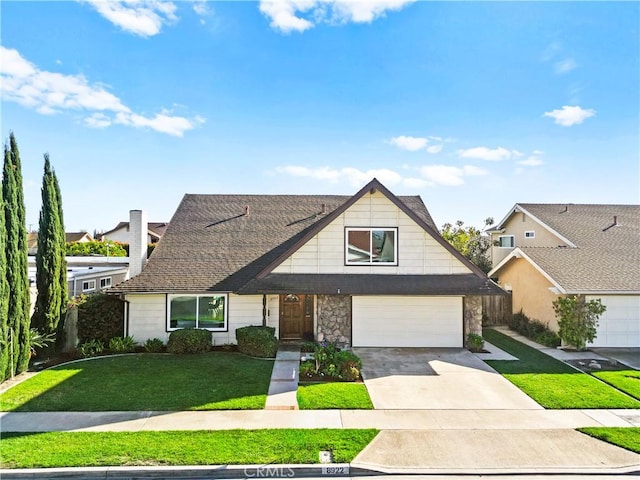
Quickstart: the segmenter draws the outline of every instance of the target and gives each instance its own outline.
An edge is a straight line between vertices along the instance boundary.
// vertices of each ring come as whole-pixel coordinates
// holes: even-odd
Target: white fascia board
[[[513,213],[517,211],[519,205],[516,203],[509,211],[501,221],[494,226],[491,230],[487,230],[487,231],[491,231],[492,230],[497,232],[501,230],[504,231],[504,223],[510,218]]]
[[[609,290],[599,290],[595,291],[589,290],[580,290],[578,291],[567,291],[564,293],[571,295],[640,295],[640,291],[631,291]]]
[[[550,276],[546,272],[518,247],[516,247],[513,251],[508,254],[502,261],[487,274],[490,277],[499,271],[504,265],[510,261],[515,258],[522,258],[526,260],[542,275],[562,294],[567,294],[567,291]]]

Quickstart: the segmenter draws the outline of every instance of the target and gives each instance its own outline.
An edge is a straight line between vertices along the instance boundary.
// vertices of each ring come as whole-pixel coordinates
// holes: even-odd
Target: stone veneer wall
[[[351,297],[347,295],[317,295],[317,341],[337,342],[346,346],[351,346]]]
[[[467,344],[467,334],[472,333],[482,335],[482,296],[466,296],[463,300],[464,311],[463,315],[464,319],[464,343]]]

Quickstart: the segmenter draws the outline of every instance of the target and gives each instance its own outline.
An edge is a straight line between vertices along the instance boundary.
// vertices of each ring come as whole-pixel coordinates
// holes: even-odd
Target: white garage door
[[[601,347],[636,347],[640,346],[640,296],[622,295],[617,296],[587,296],[588,300],[599,298],[606,307],[606,312],[598,319],[597,337],[591,345]]]
[[[462,297],[439,297],[393,296],[373,297],[352,297],[352,337],[353,346],[366,347],[370,346],[387,347],[462,347],[463,339],[463,316]]]

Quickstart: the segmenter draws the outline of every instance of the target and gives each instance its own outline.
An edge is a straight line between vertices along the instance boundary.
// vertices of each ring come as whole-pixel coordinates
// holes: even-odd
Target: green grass
[[[243,464],[318,463],[320,450],[332,450],[335,461],[341,463],[350,462],[377,434],[376,430],[323,429],[307,430],[285,429],[265,430],[185,431],[105,432],[53,432],[32,434],[18,433],[3,433],[1,466],[5,468],[36,468],[147,465],[210,465]]]
[[[492,329],[486,329],[483,333],[484,338],[491,343],[517,357],[519,361],[488,361],[486,362],[545,408],[560,409],[605,408],[640,408],[640,402],[601,382],[587,374],[579,372],[566,364],[521,343],[514,339]]]
[[[0,396],[0,411],[121,411],[154,410],[176,411],[183,410],[264,409],[273,362],[250,358],[237,353],[217,352],[195,355],[159,355],[143,354],[128,356],[100,358],[64,365],[44,371],[8,390]]]
[[[300,409],[373,409],[373,405],[371,401],[367,390],[364,384],[359,383],[337,382],[330,383],[300,384],[297,393],[297,397]]]
[[[628,369],[630,370],[612,371],[604,371],[592,372],[592,375],[601,380],[630,395],[639,400],[640,400],[640,371]]]
[[[626,449],[636,453],[640,454],[640,427],[631,427],[627,428],[623,427],[590,427],[588,428],[579,428],[578,431],[612,444]]]

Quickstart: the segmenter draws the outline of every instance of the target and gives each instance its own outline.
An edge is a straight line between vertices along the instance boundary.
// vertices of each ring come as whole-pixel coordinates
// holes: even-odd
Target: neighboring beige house
[[[127,302],[125,328],[139,343],[154,337],[166,340],[170,332],[180,328],[193,327],[211,330],[215,344],[236,344],[235,329],[249,325],[273,326],[279,339],[318,339],[356,346],[422,347],[462,347],[469,332],[481,333],[482,296],[505,294],[487,276],[443,239],[419,196],[397,197],[374,179],[353,196],[321,195],[185,195],[159,244],[139,275],[134,276],[134,254],[139,247],[131,247],[131,279],[111,289]],[[144,227],[135,227],[132,216],[132,231],[146,231]],[[142,251],[135,254],[144,264],[146,257]]]
[[[514,206],[500,223],[491,229],[493,269],[489,273],[490,278],[497,278],[501,287],[512,292],[513,312],[523,311],[529,317],[546,323],[556,331],[558,327],[552,303],[559,295],[584,295],[587,300],[599,298],[608,308],[600,319],[596,338],[591,346],[610,347],[640,347],[640,205],[531,204],[520,203]]]
[[[89,242],[93,240],[92,236],[86,232],[65,232],[66,242]],[[31,232],[27,234],[28,255],[35,255],[37,251],[38,232]]]
[[[100,241],[110,240],[111,241],[130,244],[130,222],[120,222],[115,228],[103,233],[99,236]],[[166,222],[148,222],[147,240],[147,244],[152,243],[157,243],[162,237],[168,225]]]

